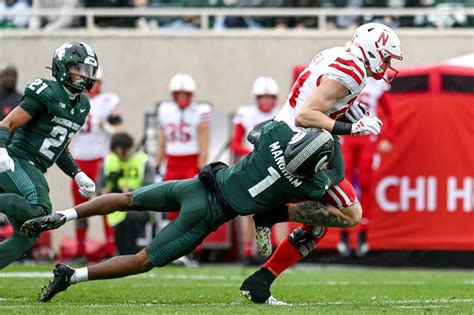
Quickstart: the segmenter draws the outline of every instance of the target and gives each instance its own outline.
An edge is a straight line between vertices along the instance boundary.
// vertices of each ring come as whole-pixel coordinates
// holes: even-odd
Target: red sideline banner
[[[428,250],[474,250],[474,97],[472,85],[462,92],[463,87],[474,82],[474,70],[460,67],[439,66],[420,69],[406,69],[399,80],[399,84],[405,83],[406,90],[392,91],[391,95],[397,132],[393,152],[381,155],[380,167],[375,171],[373,185],[374,207],[370,210],[370,220],[368,234],[370,248],[376,250],[386,249],[397,250],[423,249]],[[341,231],[333,228],[319,247],[326,248],[335,248]],[[460,87],[456,88],[457,81]]]

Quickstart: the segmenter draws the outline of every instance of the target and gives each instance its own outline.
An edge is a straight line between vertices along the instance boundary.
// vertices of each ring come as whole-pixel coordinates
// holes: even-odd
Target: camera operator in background
[[[133,138],[126,133],[118,133],[112,136],[111,145],[111,153],[105,157],[98,179],[98,190],[101,194],[112,193],[123,193],[132,191],[143,186],[154,183],[155,170],[148,158],[147,154],[141,151],[134,151],[134,145]],[[129,211],[131,212],[116,212],[107,216],[107,221],[113,228],[115,232],[115,240],[118,253],[121,255],[136,254],[140,249],[136,242],[137,238],[141,237],[144,230],[145,225],[149,219],[148,212]]]

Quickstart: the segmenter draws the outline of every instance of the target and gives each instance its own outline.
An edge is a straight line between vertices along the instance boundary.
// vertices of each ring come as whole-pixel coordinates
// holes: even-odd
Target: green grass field
[[[255,305],[239,296],[239,286],[243,279],[256,269],[221,266],[210,266],[188,269],[177,267],[169,267],[155,270],[143,275],[116,280],[89,282],[70,287],[67,291],[56,296],[51,302],[44,304],[35,300],[40,287],[48,282],[52,266],[25,266],[13,265],[0,272],[0,314],[77,314],[186,313],[190,314],[203,313],[228,314],[240,313],[297,314],[353,313],[366,314],[418,313],[474,314],[474,272],[376,269],[369,269],[322,267],[301,268],[289,270],[275,282],[272,293],[276,298],[292,304],[288,306],[277,306]]]

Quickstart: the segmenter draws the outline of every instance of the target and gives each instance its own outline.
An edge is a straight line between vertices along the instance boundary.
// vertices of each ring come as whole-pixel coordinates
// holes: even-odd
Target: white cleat
[[[277,299],[272,296],[270,296],[265,302],[265,304],[269,305],[280,306],[287,306],[290,305],[282,301],[278,301]]]

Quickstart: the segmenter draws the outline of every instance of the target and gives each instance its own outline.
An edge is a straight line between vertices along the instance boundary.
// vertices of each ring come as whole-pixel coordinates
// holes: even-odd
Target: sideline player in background
[[[166,167],[163,180],[175,180],[192,178],[197,175],[202,167],[207,161],[209,145],[209,137],[210,121],[212,117],[212,108],[209,104],[199,103],[193,100],[194,94],[196,90],[196,84],[193,78],[188,74],[177,74],[171,80],[169,84],[169,90],[171,93],[172,101],[163,102],[159,105],[158,110],[159,131],[158,136],[158,148],[156,158],[157,171],[164,160],[166,163]],[[170,220],[174,220],[179,214],[179,212],[172,212],[167,214]]]
[[[20,103],[22,96],[16,89],[17,83],[18,73],[16,68],[12,65],[8,65],[0,65],[0,121],[2,120]]]
[[[90,109],[89,99],[82,91],[89,90],[94,86],[98,64],[97,56],[94,51],[88,44],[81,42],[70,42],[62,45],[55,51],[52,61],[52,75],[57,80],[35,79],[28,84],[21,102],[0,124],[0,205],[0,211],[6,214],[15,231],[12,236],[0,244],[0,269],[4,268],[33,246],[38,238],[26,239],[19,234],[20,227],[26,220],[51,213],[51,203],[49,197],[49,188],[43,173],[55,163],[66,174],[75,179],[82,197],[89,198],[95,191],[95,183],[77,166],[67,148],[73,136],[83,126]]]
[[[368,76],[378,80],[384,79],[386,71],[390,69],[397,71],[391,67],[392,59],[402,60],[402,55],[400,41],[395,32],[388,27],[378,23],[368,23],[357,28],[349,44],[345,47],[336,47],[320,52],[299,76],[281,112],[277,115],[276,120],[285,122],[296,132],[302,128],[322,128],[336,135],[350,135],[354,136],[371,135],[379,135],[381,128],[381,122],[377,117],[364,115],[359,103],[353,103],[365,86]],[[311,232],[321,219],[321,212],[316,216],[310,215],[311,207],[300,208],[300,216],[306,218],[306,224],[296,229],[280,243],[272,257],[256,272],[245,280],[241,286],[241,294],[257,303],[266,303],[271,295],[270,288],[275,279],[285,270],[310,253],[321,239],[313,237]],[[339,180],[330,184],[330,188],[323,197],[324,201],[350,213],[353,218],[360,220],[362,209],[352,185],[344,176],[343,171]],[[257,227],[258,246],[269,243],[269,228],[262,228]],[[275,223],[288,220],[288,216],[279,217],[272,215],[267,215],[271,222],[265,224],[270,228]],[[344,221],[331,226],[348,228]],[[351,117],[350,122],[342,120],[344,116]],[[268,246],[263,246],[264,251]]]
[[[359,225],[358,242],[355,252],[357,257],[361,257],[367,254],[369,247],[367,240],[367,231],[372,203],[374,197],[370,191],[372,182],[373,166],[373,160],[375,152],[388,152],[392,150],[392,146],[395,136],[395,129],[392,114],[392,110],[391,105],[386,93],[390,88],[390,84],[384,80],[376,80],[373,78],[368,78],[366,86],[356,100],[368,106],[367,111],[376,116],[378,107],[382,110],[385,124],[385,137],[381,139],[374,135],[370,135],[357,137],[344,137],[342,143],[342,147],[345,165],[345,177],[353,184],[355,176],[357,178],[360,195],[360,202],[364,210],[362,218]],[[343,230],[341,233],[341,239],[337,247],[342,256],[350,256],[349,230]]]
[[[159,127],[156,160],[157,174],[160,174],[161,162],[166,161],[166,167],[163,180],[178,180],[191,178],[196,176],[207,161],[208,155],[210,134],[210,123],[212,116],[212,108],[209,104],[203,103],[199,103],[193,100],[196,89],[196,84],[194,79],[188,74],[176,74],[171,80],[169,84],[169,90],[171,94],[172,100],[161,103],[158,108],[158,117]],[[181,257],[177,263],[183,264],[186,266],[195,266],[197,263],[188,257]],[[179,211],[167,212],[167,218],[171,221],[176,219],[179,215]]]
[[[277,101],[279,90],[278,85],[274,79],[270,77],[260,76],[254,82],[252,88],[252,93],[255,99],[255,104],[247,106],[242,106],[238,108],[233,118],[233,127],[231,145],[231,150],[235,158],[235,162],[239,161],[253,150],[253,145],[247,139],[247,134],[260,123],[274,118],[278,112]],[[239,218],[240,222],[240,236],[242,240],[243,250],[243,265],[252,265],[257,263],[254,258],[255,230],[254,224],[250,216],[244,216]]]
[[[104,157],[109,154],[111,138],[114,133],[125,131],[121,115],[120,104],[120,99],[118,95],[108,92],[103,92],[102,88],[103,80],[103,71],[99,68],[97,73],[95,86],[86,94],[89,98],[91,109],[82,128],[80,129],[71,145],[71,153],[77,164],[83,171],[90,178],[96,181]],[[88,227],[88,223],[87,218],[76,222],[77,253],[73,260],[78,262],[83,261],[87,261],[86,248],[86,235]],[[103,225],[105,236],[105,241],[104,256],[111,257],[115,255],[115,243],[113,230],[109,225],[106,217],[103,217]],[[72,191],[74,206],[87,201],[87,199],[82,197],[78,192],[76,182],[72,181]]]

